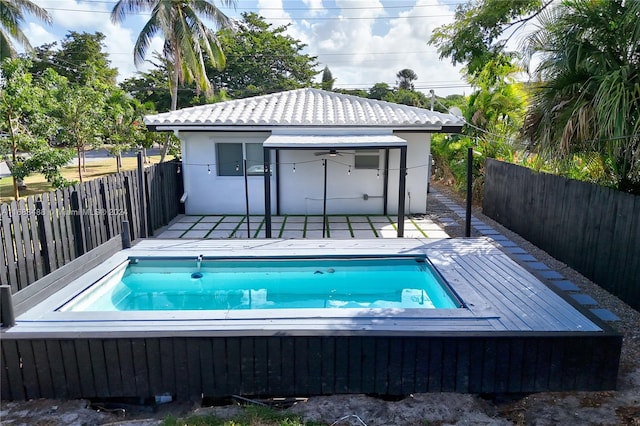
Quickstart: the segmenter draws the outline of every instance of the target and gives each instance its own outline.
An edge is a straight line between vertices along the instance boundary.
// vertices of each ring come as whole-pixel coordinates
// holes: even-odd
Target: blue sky
[[[431,88],[440,96],[456,93],[469,93],[470,89],[461,78],[459,67],[454,67],[446,60],[439,60],[436,49],[427,43],[433,28],[452,21],[455,6],[463,0],[238,0],[235,9],[220,7],[228,16],[238,18],[242,12],[249,11],[258,13],[275,26],[290,24],[289,34],[307,44],[306,53],[318,56],[319,71],[327,64],[336,80],[335,88],[369,88],[377,82],[396,83],[395,73],[404,68],[413,69],[418,76],[416,88],[427,93]],[[121,26],[110,23],[110,12],[116,2],[111,0],[35,0],[35,3],[46,9],[52,14],[54,22],[51,27],[34,20],[25,24],[25,31],[34,46],[61,40],[68,31],[89,32],[99,31],[106,35],[105,44],[113,66],[119,68],[119,81],[136,73],[132,51],[134,42],[147,16],[130,16]],[[162,44],[160,38],[153,43],[158,51]]]

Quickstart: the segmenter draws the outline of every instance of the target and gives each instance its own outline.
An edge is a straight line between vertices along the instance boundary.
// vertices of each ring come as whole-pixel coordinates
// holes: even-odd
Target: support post
[[[265,211],[265,238],[272,238],[272,228],[271,205],[271,196],[270,173],[270,149],[263,146],[263,153],[264,159],[263,165],[264,185]]]
[[[129,224],[128,220],[123,220],[122,223],[122,231],[121,236],[122,244],[122,248],[125,249],[131,248],[131,237]]]
[[[322,235],[324,239],[326,236],[327,214],[326,212],[327,208],[327,168],[328,168],[326,159],[323,159],[324,178],[323,181],[323,224]]]
[[[397,237],[401,239],[404,235],[404,227],[405,205],[406,179],[407,148],[405,145],[400,148],[400,157],[399,180],[399,191],[398,214]]]
[[[467,179],[466,192],[467,190],[466,199],[466,207],[465,230],[465,236],[470,238],[471,234],[471,219],[472,197],[472,183],[473,175],[472,177],[473,155],[473,148],[468,148],[467,163]]]
[[[280,160],[280,150],[276,149],[275,152],[275,164],[274,166],[276,179],[275,180],[276,189],[275,187],[276,205],[276,215],[279,216],[281,215],[281,191],[280,180],[281,172],[280,174],[281,169]]]
[[[147,225],[148,225],[147,218],[147,210],[145,193],[146,193],[145,187],[146,187],[144,176],[144,160],[143,151],[139,150],[137,156],[137,173],[139,196],[140,227],[140,237],[144,238],[148,238]]]
[[[248,181],[247,164],[247,160],[243,158],[243,173],[244,177],[245,195],[245,210],[246,214],[247,232],[247,238],[251,238],[250,228],[249,207]]]
[[[388,197],[389,175],[389,158],[390,152],[389,148],[385,148],[384,152],[385,152],[384,168],[383,185],[383,214],[386,216],[388,213]]]
[[[10,285],[0,285],[0,321],[2,324],[2,328],[7,328],[11,327],[15,325],[15,317],[12,298],[11,289]]]

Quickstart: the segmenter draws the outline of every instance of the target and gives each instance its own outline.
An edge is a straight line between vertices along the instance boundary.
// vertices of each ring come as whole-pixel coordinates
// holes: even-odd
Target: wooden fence
[[[2,250],[0,261],[0,285],[10,285],[14,293],[76,258],[108,241],[122,232],[124,220],[128,221],[132,239],[148,236],[155,230],[169,223],[179,212],[179,199],[182,193],[180,176],[177,172],[179,162],[167,162],[144,168],[144,196],[145,204],[142,210],[139,202],[141,198],[138,171],[134,170],[110,175],[80,184],[0,205],[0,243]],[[143,226],[141,212],[148,212]]]
[[[538,173],[526,168],[489,159],[486,166],[483,213],[507,227],[617,296],[636,309],[640,309],[640,197],[603,187],[548,174]]]

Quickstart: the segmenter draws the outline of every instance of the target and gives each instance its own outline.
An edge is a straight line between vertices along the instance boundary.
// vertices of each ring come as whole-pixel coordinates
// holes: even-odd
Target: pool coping
[[[75,279],[55,296],[51,296],[36,306],[18,315],[16,326],[3,332],[16,337],[33,337],[33,333],[50,336],[98,336],[237,335],[273,335],[279,333],[294,335],[352,334],[367,333],[402,335],[499,333],[509,335],[545,333],[565,333],[569,335],[591,333],[600,334],[613,332],[607,325],[582,310],[534,276],[497,247],[492,241],[486,238],[472,239],[318,240],[142,240],[130,249],[119,251],[89,273]],[[210,311],[161,311],[162,318],[155,312],[120,313],[52,312],[91,280],[103,277],[106,272],[130,257],[176,256],[196,258],[200,253],[207,257],[259,257],[282,256],[285,252],[287,257],[318,255],[366,255],[387,256],[400,253],[426,255],[466,304],[465,309],[420,310],[411,312],[383,309],[348,309],[304,310],[304,316],[297,310],[261,310],[261,318],[256,318],[255,311],[218,312]],[[510,323],[519,325],[512,328],[502,323],[505,313],[500,312],[474,289],[464,283],[465,272],[457,264],[451,271],[445,268],[455,250],[465,252],[474,263],[488,257],[501,264],[501,268],[515,268],[513,273],[505,273],[504,280],[511,281],[524,280],[527,288],[521,296],[548,300],[544,309],[556,309],[553,304],[564,303],[572,307],[561,314],[581,323],[580,327],[531,325],[516,318],[509,318]],[[487,277],[478,278],[478,285],[490,285]]]

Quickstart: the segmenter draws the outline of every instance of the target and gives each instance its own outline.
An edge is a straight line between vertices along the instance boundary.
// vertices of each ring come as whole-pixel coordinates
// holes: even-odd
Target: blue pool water
[[[133,260],[115,270],[59,310],[68,311],[138,311],[161,310],[236,310],[259,309],[336,308],[382,308],[415,309],[456,308],[460,306],[428,262],[424,258],[406,257],[389,258],[293,259],[240,259],[227,260],[205,259],[201,261],[179,259]]]

